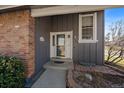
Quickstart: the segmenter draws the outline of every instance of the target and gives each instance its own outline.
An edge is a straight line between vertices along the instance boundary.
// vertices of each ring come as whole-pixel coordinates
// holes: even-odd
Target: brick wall
[[[21,58],[24,62],[24,63],[26,70],[25,72],[27,77],[31,77],[31,75],[33,75],[35,67],[35,63],[34,65],[35,60],[34,55],[35,51],[34,47],[35,49],[34,34],[34,17],[33,19],[30,15],[30,11],[28,10],[22,10],[24,11],[19,11],[4,13],[0,14],[0,54],[3,55],[15,56]]]

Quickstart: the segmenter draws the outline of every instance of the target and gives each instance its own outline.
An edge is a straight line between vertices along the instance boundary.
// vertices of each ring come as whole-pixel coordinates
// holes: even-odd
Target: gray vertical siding
[[[100,11],[98,12],[97,21],[97,28],[98,32],[97,30],[98,43],[78,43],[78,22],[79,24],[78,19],[78,14],[70,14],[55,16],[52,17],[52,24],[53,30],[54,32],[63,31],[73,31],[73,58],[74,62],[78,62],[82,64],[87,64],[91,65],[92,63],[92,65],[97,64],[101,64],[103,63],[103,59],[104,55],[103,56],[104,50],[103,52],[104,44],[104,11]]]
[[[45,62],[49,61],[50,57],[50,42],[49,40],[50,36],[50,32],[68,31],[73,31],[73,61],[77,63],[78,61],[81,64],[87,64],[91,65],[99,64],[99,65],[103,64],[104,54],[104,11],[99,11],[97,17],[97,36],[98,42],[96,43],[78,43],[78,27],[79,23],[78,16],[80,14],[73,14],[59,15],[48,17],[36,18],[36,71],[40,71],[39,70]],[[45,42],[38,41],[40,36],[43,36],[45,40]]]
[[[104,60],[104,11],[101,11],[97,12],[97,36],[98,42],[96,43],[80,43],[78,48],[79,52],[78,50],[79,58],[78,60],[73,59],[76,61],[77,61],[82,64],[89,64],[96,65],[94,64],[102,65]]]
[[[44,64],[49,61],[50,57],[49,53],[50,55],[50,44],[49,37],[50,33],[49,33],[51,29],[51,24],[50,17],[44,17],[40,18],[37,18],[35,19],[36,23],[35,21],[36,29],[36,33],[35,31],[36,35],[35,37],[36,37],[35,41],[36,39],[35,43],[36,41],[36,52],[35,56],[36,60],[35,69],[35,73],[38,73],[42,68],[43,70],[43,64]],[[43,42],[44,41],[40,41],[40,37],[42,36],[43,37],[45,41]]]
[[[98,14],[98,19],[97,24],[98,22],[97,26],[98,24],[97,28],[98,32],[97,30],[97,37],[99,41],[97,44],[97,64],[103,64],[104,58],[104,11],[98,12],[99,16]]]

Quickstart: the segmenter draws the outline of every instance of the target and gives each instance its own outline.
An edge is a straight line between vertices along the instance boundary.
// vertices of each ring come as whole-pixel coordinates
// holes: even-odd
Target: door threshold
[[[52,62],[57,61],[69,62],[73,62],[74,61],[70,58],[63,58],[53,57],[49,60]]]

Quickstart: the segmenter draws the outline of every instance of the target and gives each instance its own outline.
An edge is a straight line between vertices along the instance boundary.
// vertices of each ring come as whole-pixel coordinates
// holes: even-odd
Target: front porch
[[[95,11],[88,12],[84,12],[72,13],[46,16],[40,16],[35,18],[35,40],[36,44],[35,49],[36,49],[35,56],[36,61],[35,64],[35,72],[36,74],[40,72],[41,70],[45,68],[46,70],[43,74],[39,80],[42,78],[45,78],[44,75],[45,72],[46,74],[51,70],[52,72],[49,73],[54,73],[53,70],[56,73],[59,73],[55,70],[61,71],[60,72],[64,70],[65,74],[67,70],[71,68],[73,68],[73,63],[79,63],[85,65],[93,66],[94,65],[103,65],[104,56],[103,47],[103,42],[104,34],[103,36],[104,30],[104,11],[102,10],[94,12]],[[85,19],[84,23],[85,23],[92,26],[85,27],[86,28],[87,28],[89,34],[83,37],[89,38],[93,38],[96,40],[89,40],[94,42],[90,42],[84,41],[86,42],[80,42],[79,40],[79,36],[81,36],[79,32],[80,23],[79,19],[80,21],[79,15],[85,15],[92,16],[87,18],[89,18],[87,22]],[[95,27],[96,29],[96,33],[95,31],[94,33],[92,28],[94,25],[94,21],[96,25]],[[56,65],[55,61],[58,61],[59,58],[60,63],[63,62],[65,62],[61,64],[57,63]],[[51,77],[57,78],[50,74],[49,76],[45,75],[45,76],[49,77],[53,78]],[[96,36],[91,36],[95,33]],[[90,29],[92,31],[89,31],[89,27]],[[86,34],[88,33],[84,33],[84,35]],[[58,75],[56,74],[54,74],[54,75]],[[61,74],[63,75],[62,77],[65,75]],[[39,82],[41,81],[36,81]]]
[[[95,12],[83,12],[66,14],[58,15],[43,16],[35,17],[35,59],[35,74],[37,75],[44,67],[43,68],[44,64],[46,68],[58,69],[62,69],[67,70],[67,68],[70,68],[70,64],[67,60],[63,66],[57,65],[50,63],[50,60],[53,58],[68,59],[72,60],[71,63],[80,63],[80,64],[92,66],[93,65],[101,65],[103,64],[104,56],[103,48],[104,49],[103,41],[104,34],[103,36],[104,30],[104,21],[103,23],[104,17],[104,12],[105,11],[101,10],[94,13]],[[95,16],[97,12],[97,18],[96,16],[97,22],[96,21],[97,25],[96,27],[98,29],[96,30],[98,42],[88,42],[83,43],[79,42],[79,14],[84,15],[89,14],[93,15],[95,14]],[[88,23],[89,25],[91,24],[90,21],[92,22],[90,19]],[[67,65],[68,63],[68,67]]]
[[[54,57],[58,58],[58,56],[62,58],[68,58],[74,61],[72,62],[75,63],[79,62],[78,63],[86,65],[101,65],[103,64],[104,56],[103,47],[104,47],[103,43],[104,39],[103,40],[104,34],[103,36],[104,30],[104,22],[102,22],[104,18],[104,11],[98,11],[97,14],[97,38],[98,42],[86,43],[80,43],[79,40],[79,14],[85,15],[94,13],[95,12],[77,13],[61,15],[56,15],[40,17],[36,17],[35,20],[36,36],[35,34],[36,40],[35,38],[36,45],[35,50],[36,48],[36,61],[35,68],[36,73],[37,73],[42,69],[44,64],[50,61],[50,59]],[[68,33],[70,33],[71,31],[72,35]],[[59,41],[60,39],[60,43]],[[97,56],[98,55],[100,56]]]

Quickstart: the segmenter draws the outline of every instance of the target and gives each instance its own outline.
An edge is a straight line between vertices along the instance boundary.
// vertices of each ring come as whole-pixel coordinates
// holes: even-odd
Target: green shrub
[[[15,57],[4,56],[0,56],[0,87],[3,88],[15,88],[24,87],[25,82],[24,71],[24,67],[20,59],[19,59]]]

